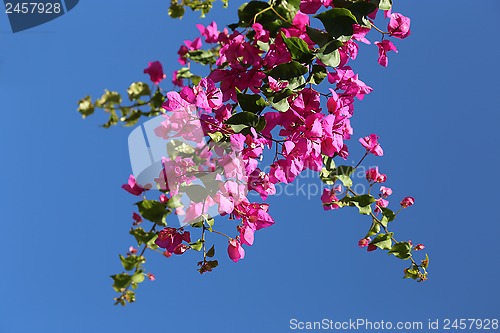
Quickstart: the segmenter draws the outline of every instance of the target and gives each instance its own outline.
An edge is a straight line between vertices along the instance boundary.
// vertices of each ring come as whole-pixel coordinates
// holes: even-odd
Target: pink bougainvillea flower
[[[419,251],[424,249],[426,247],[422,244],[417,244],[414,248],[415,251]]]
[[[240,241],[236,239],[230,239],[228,243],[229,243],[228,248],[228,254],[231,260],[235,262],[237,262],[241,259],[243,259],[245,255],[245,251],[241,245]]]
[[[266,200],[269,195],[275,195],[276,191],[274,184],[270,182],[269,175],[262,171],[257,167],[248,177],[248,181],[247,185],[249,190],[254,190],[259,193],[262,199]]]
[[[383,150],[378,142],[379,137],[378,136],[374,134],[370,134],[369,136],[362,138],[359,139],[359,141],[364,148],[370,153],[375,155],[376,156],[383,156]]]
[[[376,168],[370,168],[366,173],[366,179],[370,181],[381,183],[385,182],[387,180],[387,176],[388,175],[379,173],[378,168],[379,167],[374,167]]]
[[[404,208],[405,208],[409,207],[413,205],[415,200],[413,197],[405,197],[400,203],[400,205]]]
[[[170,258],[172,255],[172,253],[166,250],[163,252],[163,254],[166,258]]]
[[[386,67],[388,66],[388,61],[387,52],[392,51],[398,53],[398,51],[396,47],[391,41],[387,40],[384,40],[380,42],[375,42],[379,49],[379,52],[378,63],[383,66]]]
[[[129,178],[128,183],[123,185],[122,186],[123,189],[132,194],[138,196],[151,188],[150,184],[143,186],[140,185],[136,183],[136,178],[132,175],[130,175]]]
[[[133,211],[132,218],[134,220],[133,225],[138,225],[143,221],[141,216],[138,214],[134,212]]]
[[[249,246],[253,245],[254,241],[254,237],[255,229],[249,224],[246,225],[238,228],[238,229],[240,233],[240,239],[242,244],[251,245]]]
[[[367,247],[367,251],[369,252],[373,251],[377,249],[377,246],[373,245],[374,244],[369,244]]]
[[[324,210],[329,210],[338,209],[339,207],[337,203],[335,202],[338,202],[338,198],[336,197],[336,193],[335,189],[330,190],[328,189],[323,189],[323,192],[320,199],[322,200]]]
[[[200,38],[198,37],[191,41],[189,40],[185,40],[184,43],[187,47],[189,51],[199,50],[201,48],[202,44],[202,42]]]
[[[182,232],[174,228],[170,227],[166,227],[158,233],[158,237],[155,241],[155,244],[162,248],[171,253],[180,254],[184,253],[188,248],[183,244],[181,244],[183,241],[190,242],[190,233],[186,231],[182,233]]]
[[[132,246],[130,246],[129,249],[129,254],[136,254],[138,250]]]
[[[147,276],[149,280],[154,281],[156,280],[156,276],[155,278],[154,274],[150,273],[147,273]]]
[[[392,13],[390,17],[390,21],[388,25],[388,31],[390,35],[396,38],[403,39],[409,36],[410,34],[410,18],[406,17],[399,13]]]
[[[176,247],[173,253],[177,255],[180,255],[183,254],[186,250],[187,252],[188,246],[184,244],[180,244],[180,245]]]
[[[161,194],[159,198],[159,201],[164,204],[166,204],[167,203],[169,199],[165,194]]]
[[[197,106],[206,110],[210,110],[219,108],[222,104],[222,98],[223,96],[221,90],[215,86],[214,82],[210,79],[203,78],[198,85],[193,88],[193,91],[196,96],[194,101]]]
[[[269,42],[270,32],[264,29],[262,25],[259,23],[254,23],[252,26],[252,28],[255,32],[254,41],[261,41],[266,43]]]
[[[177,86],[179,87],[183,87],[184,85],[184,83],[182,78],[178,78],[178,72],[176,69],[172,74],[172,83]]]
[[[302,0],[300,3],[300,11],[306,14],[313,14],[317,12],[321,7],[322,6],[328,7],[332,2],[332,0]]]
[[[381,212],[381,208],[385,208],[389,205],[389,201],[382,198],[379,198],[375,200],[376,206],[374,210],[376,214],[377,213]]]
[[[369,246],[370,241],[371,243],[371,238],[369,237],[365,237],[367,238],[364,238],[358,241],[358,246],[361,248]]]
[[[268,77],[269,83],[269,88],[274,92],[278,92],[284,89],[288,86],[288,82],[286,81],[279,81],[274,79],[274,78],[270,76]]]
[[[365,37],[367,34],[371,29],[371,28],[362,27],[362,26],[358,24],[354,24],[353,27],[354,34],[353,35],[353,39],[354,39],[363,43],[367,44],[371,44],[371,42]]]
[[[384,186],[381,186],[380,188],[381,196],[385,198],[391,195],[392,195],[392,189]]]
[[[159,84],[162,80],[166,78],[166,76],[163,71],[162,65],[159,61],[155,61],[153,62],[149,62],[147,68],[143,70],[145,74],[149,74],[150,78],[151,81],[155,84]]]
[[[201,24],[196,24],[196,26],[200,32],[200,33],[204,38],[205,36],[205,42],[210,43],[217,43],[220,32],[217,29],[217,25],[215,21],[211,22],[207,27],[205,27]]]

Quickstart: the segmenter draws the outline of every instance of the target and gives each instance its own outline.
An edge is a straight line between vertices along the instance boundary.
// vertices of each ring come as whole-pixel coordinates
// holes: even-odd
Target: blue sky
[[[356,137],[378,133],[386,156],[368,161],[388,174],[388,185],[394,189],[394,205],[405,195],[414,195],[416,202],[393,227],[400,238],[424,243],[431,258],[430,279],[422,285],[401,278],[406,263],[379,252],[367,253],[355,244],[368,228],[368,221],[353,211],[322,212],[319,197],[310,199],[301,195],[270,199],[272,214],[277,224],[256,234],[256,241],[243,261],[233,264],[220,246],[217,254],[221,265],[213,273],[199,276],[194,255],[166,259],[153,254],[146,263],[158,280],[140,285],[137,302],[124,308],[114,306],[110,275],[121,271],[117,252],[125,253],[132,240],[128,233],[134,199],[120,188],[130,173],[127,139],[130,129],[119,127],[106,130],[97,126],[104,120],[99,115],[83,121],[76,111],[76,100],[88,94],[98,98],[105,88],[124,91],[131,82],[148,79],[141,71],[153,60],[162,61],[168,74],[175,68],[176,52],[182,41],[198,35],[193,23],[234,23],[237,3],[233,0],[229,10],[217,9],[204,20],[192,13],[180,21],[166,17],[167,0],[147,1],[84,1],[64,16],[28,31],[12,34],[5,14],[0,13],[0,108],[3,118],[0,124],[0,181],[4,188],[0,199],[3,257],[1,272],[0,333],[49,332],[133,332],[141,330],[224,332],[289,332],[289,320],[315,321],[327,318],[337,321],[364,318],[374,321],[423,321],[450,318],[500,318],[499,262],[498,239],[500,220],[496,211],[499,182],[500,145],[496,142],[500,120],[497,103],[500,49],[493,39],[497,23],[483,12],[500,11],[498,0],[484,0],[474,7],[467,1],[395,1],[395,10],[412,18],[412,36],[404,41],[396,41],[400,54],[391,54],[387,70],[376,64],[376,46],[364,47],[354,67],[375,91],[358,105],[353,123]]]

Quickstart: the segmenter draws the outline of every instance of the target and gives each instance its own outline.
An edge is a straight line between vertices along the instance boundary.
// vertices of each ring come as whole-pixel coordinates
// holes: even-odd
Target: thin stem
[[[369,153],[367,150],[364,155],[361,159],[356,165],[354,168],[355,169],[357,169],[359,166],[368,155]]]
[[[211,232],[221,235],[229,239],[233,239],[227,235],[223,233],[212,229],[212,230]]]

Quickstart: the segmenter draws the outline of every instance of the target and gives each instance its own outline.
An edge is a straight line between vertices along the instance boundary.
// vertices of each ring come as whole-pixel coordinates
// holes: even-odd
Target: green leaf
[[[419,276],[419,272],[420,274],[418,267],[414,265],[412,265],[411,268],[407,269],[405,269],[405,274],[404,278],[408,278],[417,279]]]
[[[314,28],[309,27],[311,26],[306,26],[306,30],[307,34],[311,39],[313,41],[317,44],[318,44],[320,48],[334,39],[325,32],[322,31]]]
[[[370,237],[379,233],[381,229],[381,227],[379,223],[375,221],[373,221],[371,226],[368,232],[365,237]]]
[[[351,11],[351,12],[356,18],[358,23],[361,24],[364,22],[363,18],[375,11],[377,9],[377,5],[373,3],[364,1],[357,1],[347,8]]]
[[[424,270],[428,267],[429,263],[429,257],[426,253],[426,257],[425,260],[422,260],[421,266]]]
[[[344,44],[337,40],[333,40],[329,42],[322,47],[320,49],[317,54],[318,59],[323,63],[328,66],[333,67],[337,67],[340,63],[341,59],[340,58],[340,53],[337,49]]]
[[[159,88],[155,91],[155,92],[153,96],[150,101],[149,105],[150,105],[152,109],[159,109],[162,105],[165,99],[165,97]]]
[[[195,50],[193,51],[189,51],[186,56],[188,58],[203,65],[215,64],[216,60],[213,53],[211,51],[199,50]]]
[[[122,102],[121,95],[117,92],[106,90],[105,89],[105,93],[96,101],[95,105],[99,107],[103,107],[108,108],[121,103]]]
[[[392,7],[392,0],[380,0],[379,4],[379,8],[382,10],[390,10]]]
[[[215,253],[215,249],[213,244],[212,247],[207,251],[206,256],[211,258],[214,257]]]
[[[131,228],[131,229],[129,233],[134,236],[136,240],[138,245],[147,244],[148,244],[148,246],[153,244],[157,237],[157,235],[154,231],[148,232],[146,232],[143,228],[139,227],[135,228]]]
[[[195,150],[193,146],[181,140],[171,139],[167,144],[167,152],[169,157],[173,160],[175,160],[177,156],[191,157],[195,152]]]
[[[119,273],[121,274],[113,275],[110,277],[114,280],[113,286],[114,290],[118,292],[122,292],[124,289],[128,287],[132,280],[132,278],[129,274],[125,273]]]
[[[263,91],[272,107],[281,112],[286,112],[289,108],[289,104],[287,98],[288,97],[294,94],[292,90],[288,88],[286,88],[282,90],[277,92],[267,91]]]
[[[392,238],[393,234],[391,231],[390,233],[384,234],[380,234],[373,239],[370,244],[374,245],[381,249],[388,250],[390,250],[392,246]]]
[[[323,164],[326,169],[326,170],[331,171],[335,169],[335,163],[334,158],[326,155],[322,155],[322,160]]]
[[[366,194],[364,195],[360,195],[352,197],[347,196],[342,199],[340,203],[345,203],[351,206],[355,206],[359,209],[359,213],[361,214],[368,215],[372,212],[370,204],[374,202],[375,198],[370,195]]]
[[[109,118],[108,120],[105,124],[101,125],[105,128],[108,128],[112,126],[117,124],[119,119],[114,109],[110,109],[108,110],[109,114]]]
[[[387,227],[388,222],[389,222],[393,221],[396,217],[396,214],[390,209],[382,207],[379,208],[381,209],[383,216],[381,222],[383,225]]]
[[[134,273],[136,274],[132,275],[131,280],[132,283],[140,283],[144,281],[145,277],[143,272],[139,270],[140,271],[138,271]]]
[[[130,101],[132,101],[138,99],[143,96],[151,96],[151,93],[150,88],[148,84],[143,82],[133,82],[127,90],[128,96]]]
[[[243,111],[248,111],[254,113],[258,113],[262,111],[267,105],[265,101],[260,95],[256,94],[245,94],[238,92],[237,93],[238,103]]]
[[[239,112],[233,115],[224,122],[229,125],[230,125],[233,130],[238,133],[241,132],[249,127],[254,127],[257,131],[261,131],[265,126],[265,119],[262,117],[260,117],[252,112],[242,111],[244,112]],[[248,129],[248,133],[244,132],[242,134],[247,134],[251,132]]]
[[[181,195],[174,195],[176,196],[172,196],[167,202],[167,207],[173,209],[183,206],[181,202]]]
[[[138,121],[142,115],[142,113],[140,110],[136,109],[132,109],[131,113],[128,116],[120,118],[120,122],[121,121],[125,123],[124,126],[129,127],[135,125]]]
[[[353,29],[352,25],[357,23],[357,19],[348,9],[342,8],[334,8],[316,15],[313,17],[320,19],[329,35],[334,38],[339,39],[345,40],[349,40],[353,33]]]
[[[197,242],[191,243],[189,244],[193,250],[198,251],[200,251],[202,249],[204,241],[203,239],[199,239]]]
[[[140,266],[143,262],[144,264],[145,260],[143,256],[138,256],[132,255],[125,257],[121,255],[119,255],[120,260],[125,270],[132,270]]]
[[[214,268],[218,266],[218,261],[216,260],[212,260],[214,261],[208,261],[207,264],[212,268]]]
[[[221,141],[225,138],[224,134],[223,134],[219,131],[218,131],[214,133],[207,133],[208,135],[212,140],[212,141],[216,142],[216,143]]]
[[[208,225],[208,228],[207,228],[210,232],[214,231],[212,229],[215,222],[214,218],[213,218],[208,215],[204,215],[205,220]]]
[[[185,11],[183,6],[178,4],[177,1],[178,0],[172,0],[170,6],[168,10],[168,15],[173,18],[182,18],[184,15]]]
[[[308,71],[307,67],[303,65],[296,61],[291,61],[291,62],[279,65],[267,72],[266,73],[276,79],[286,80],[306,74]]]
[[[283,99],[277,102],[271,102],[270,100],[271,105],[277,110],[281,112],[286,112],[290,107],[288,102],[287,99]]]
[[[91,100],[91,96],[87,96],[82,99],[78,101],[78,111],[82,116],[82,118],[85,118],[90,115],[94,113],[94,106]]]
[[[251,26],[254,22],[255,17],[255,21],[265,26],[272,21],[276,20],[277,17],[271,10],[263,11],[271,6],[267,3],[262,1],[252,1],[244,4],[238,9],[238,15],[239,19],[238,26],[243,27],[247,27]],[[257,16],[255,16],[259,13],[262,13]]]
[[[392,254],[398,258],[405,260],[409,259],[411,256],[411,251],[412,247],[409,242],[398,242],[393,245],[389,251],[389,254]]]
[[[375,198],[372,196],[368,194],[362,194],[364,195],[360,195],[352,197],[351,197],[350,201],[358,203],[361,207],[365,207],[370,205],[371,203],[375,202]]]
[[[320,65],[313,65],[312,71],[310,76],[307,80],[308,83],[316,84],[317,85],[321,83],[327,76],[327,71],[325,67]]]
[[[144,200],[136,203],[136,204],[142,217],[157,224],[164,226],[166,225],[165,217],[169,212],[163,204],[158,201],[152,200]]]
[[[281,32],[281,35],[285,44],[291,55],[292,59],[297,61],[301,63],[310,63],[314,56],[313,52],[309,48],[307,43],[304,40],[297,37],[293,37],[287,38],[283,32]]]
[[[186,193],[191,201],[199,203],[202,202],[207,199],[210,194],[206,187],[196,184],[190,184],[192,185],[181,186],[178,192],[182,192]]]
[[[371,206],[362,206],[358,203],[357,202],[353,202],[354,204],[358,209],[360,214],[367,215],[369,215],[372,211]]]
[[[300,0],[284,0],[280,3],[285,4],[290,7],[291,7],[297,11],[300,7]]]
[[[334,178],[338,179],[342,182],[344,186],[348,187],[352,186],[352,179],[350,178],[351,174],[355,171],[355,167],[342,165],[334,169],[331,174]]]

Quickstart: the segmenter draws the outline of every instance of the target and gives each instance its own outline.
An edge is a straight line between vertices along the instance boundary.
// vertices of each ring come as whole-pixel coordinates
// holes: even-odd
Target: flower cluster
[[[120,120],[131,126],[142,116],[162,116],[163,120],[154,132],[159,139],[166,141],[167,150],[162,158],[162,168],[150,184],[138,185],[133,175],[122,188],[138,197],[154,187],[162,193],[159,200],[143,200],[136,204],[140,212],[133,215],[134,227],[131,232],[144,249],[162,248],[166,257],[191,250],[203,252],[203,260],[198,263],[200,273],[211,272],[218,264],[214,247],[206,248],[207,234],[218,234],[228,239],[227,254],[232,261],[237,262],[245,257],[245,247],[253,245],[255,231],[274,225],[275,221],[269,214],[269,204],[249,201],[248,191],[257,192],[263,201],[276,193],[276,185],[292,183],[303,171],[310,170],[317,173],[326,186],[320,198],[325,211],[355,206],[361,214],[369,216],[372,222],[368,232],[357,244],[370,250],[383,249],[398,258],[412,261],[404,276],[422,281],[427,278],[428,257],[419,264],[413,259],[412,252],[422,250],[422,243],[414,246],[409,242],[398,242],[388,228],[402,210],[414,204],[412,196],[404,198],[397,213],[388,208],[392,189],[381,185],[377,199],[371,193],[372,188],[387,181],[387,176],[374,166],[366,171],[367,193],[355,193],[353,185],[353,173],[367,156],[381,157],[385,154],[375,133],[362,137],[358,141],[366,152],[355,166],[335,164],[350,157],[349,143],[354,133],[351,121],[355,114],[355,101],[363,99],[374,90],[363,81],[349,64],[358,57],[359,43],[371,44],[368,35],[373,29],[381,33],[381,40],[373,42],[378,48],[378,64],[388,66],[388,52],[398,50],[389,38],[404,39],[410,35],[410,19],[399,13],[392,13],[386,2],[375,3],[363,1],[302,0],[274,2],[253,1],[240,7],[238,22],[220,31],[215,21],[207,26],[196,24],[200,36],[186,41],[177,51],[180,67],[173,72],[172,83],[180,89],[166,93],[158,86],[166,76],[159,61],[150,62],[145,71],[156,88],[155,94],[146,83],[134,83],[129,89],[129,98],[138,103],[128,108],[118,105],[116,96],[108,93],[93,105],[89,97],[80,101],[80,112],[85,116],[92,113],[95,107],[102,107],[113,115],[116,110],[127,110]],[[127,302],[137,274],[142,274],[140,255],[129,252],[123,267],[135,267],[134,275],[114,275],[114,287],[121,295],[116,302]],[[236,221],[236,233],[230,236],[215,229],[212,212]],[[177,229],[166,225],[166,216],[172,212],[183,217],[183,225]],[[210,74],[203,78],[194,73],[194,63],[210,66]],[[386,32],[374,24],[380,11],[388,21]],[[199,228],[201,235],[199,241],[192,241],[187,227]],[[149,233],[138,226],[143,218],[154,223]],[[266,154],[275,154],[270,164],[263,163]],[[146,105],[152,109],[148,112],[134,109]],[[140,100],[144,96],[150,96],[150,101]],[[115,116],[107,124],[117,123]]]

